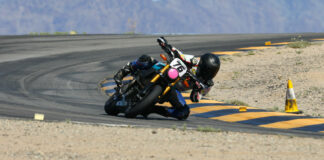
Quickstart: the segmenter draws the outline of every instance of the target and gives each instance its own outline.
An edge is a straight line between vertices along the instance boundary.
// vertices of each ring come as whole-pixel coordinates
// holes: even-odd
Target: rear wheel
[[[130,118],[134,118],[139,114],[143,112],[153,105],[154,105],[159,95],[160,96],[162,92],[162,87],[158,85],[155,85],[143,98],[140,102],[137,103],[134,107],[129,110],[125,112],[125,117]]]
[[[104,107],[105,111],[108,115],[114,115],[114,116],[118,115],[119,112],[117,107],[116,105],[116,101],[113,100],[114,95],[112,95],[106,102]]]

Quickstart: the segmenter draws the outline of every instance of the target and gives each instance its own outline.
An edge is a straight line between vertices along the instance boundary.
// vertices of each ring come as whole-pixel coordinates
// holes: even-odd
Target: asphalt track
[[[0,36],[0,117],[8,117],[32,119],[35,113],[41,113],[45,115],[45,119],[49,121],[63,121],[67,120],[74,121],[95,123],[132,125],[146,127],[169,127],[186,125],[186,127],[209,126],[226,131],[249,132],[255,133],[293,135],[313,137],[323,137],[324,133],[309,132],[294,130],[288,130],[264,128],[243,124],[225,122],[192,116],[187,121],[179,121],[174,119],[161,117],[157,115],[152,116],[148,119],[136,118],[138,119],[127,119],[121,116],[117,117],[106,115],[103,109],[103,105],[107,97],[99,90],[98,83],[106,77],[113,74],[128,61],[135,59],[142,54],[147,54],[157,58],[162,51],[156,43],[156,38],[160,35],[82,35],[78,36]],[[180,35],[166,36],[169,42],[187,54],[200,55],[206,52],[224,51],[233,50],[244,47],[263,45],[265,41],[279,42],[288,41],[292,38],[302,35],[304,39],[324,38],[324,33],[308,33],[307,34],[264,34],[254,35],[250,34],[216,35]]]

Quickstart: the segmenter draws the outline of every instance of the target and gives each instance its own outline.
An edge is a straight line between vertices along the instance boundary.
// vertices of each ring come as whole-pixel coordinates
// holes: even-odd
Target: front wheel
[[[159,95],[160,96],[162,92],[162,87],[159,85],[155,85],[143,98],[142,100],[137,103],[134,107],[129,110],[125,112],[125,117],[130,118],[134,118],[139,114],[146,110],[147,109],[151,106],[154,105]]]
[[[119,111],[116,105],[116,101],[114,101],[114,95],[112,95],[106,102],[104,107],[105,111],[108,115],[114,115],[114,116],[118,115]]]

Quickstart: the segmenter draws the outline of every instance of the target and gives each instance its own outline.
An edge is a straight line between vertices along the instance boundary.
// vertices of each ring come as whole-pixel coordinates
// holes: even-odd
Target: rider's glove
[[[167,42],[164,37],[159,37],[157,40],[157,41],[161,47],[165,47],[167,43]]]
[[[200,90],[203,89],[208,88],[208,86],[200,82],[196,81],[195,83],[196,87],[196,89]]]
[[[208,80],[206,84],[207,84],[208,87],[210,87],[214,85],[214,84],[212,80]]]
[[[192,102],[199,102],[201,98],[201,97],[200,93],[197,91],[193,90],[190,95],[190,98]]]
[[[121,90],[120,86],[117,86],[113,89],[115,89],[115,92],[118,96],[121,92]]]
[[[197,58],[193,57],[190,61],[191,61],[191,65],[194,66],[198,65],[198,61],[199,62]]]

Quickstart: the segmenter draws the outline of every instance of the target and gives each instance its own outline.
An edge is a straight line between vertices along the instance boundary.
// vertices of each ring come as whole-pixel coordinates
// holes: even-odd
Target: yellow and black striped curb
[[[319,132],[324,132],[324,118],[316,118],[307,116],[292,114],[277,112],[273,112],[253,107],[243,106],[237,106],[221,102],[214,100],[203,99],[198,103],[194,103],[189,100],[189,93],[182,93],[187,103],[191,109],[191,115],[195,116],[228,122],[233,122],[237,123],[253,125],[268,128],[289,129],[306,131]],[[107,79],[100,83],[101,90],[108,95],[114,93],[115,82],[111,79]],[[160,106],[171,107],[171,103],[165,103],[163,104],[157,104]],[[246,108],[246,112],[240,112],[240,108]],[[127,77],[123,80],[130,80],[132,77]]]
[[[306,131],[319,132],[324,132],[324,118],[316,118],[307,116],[285,113],[277,112],[273,112],[253,107],[243,106],[237,106],[214,100],[203,99],[198,103],[194,103],[189,100],[189,93],[182,93],[187,103],[191,109],[191,115],[206,118],[228,122],[232,122],[253,125],[268,128],[289,129]],[[265,46],[254,46],[250,47],[238,48],[234,51],[216,51],[211,53],[219,55],[229,55],[239,53],[243,51],[254,50],[260,50],[287,44],[290,42],[283,42],[273,43],[269,42],[265,42]],[[113,79],[106,79],[100,83],[101,90],[106,94],[110,95],[114,93],[114,89],[116,85]],[[165,103],[160,105],[158,106],[171,107],[171,103]],[[324,41],[324,38],[318,38],[316,39],[311,39],[314,41]],[[125,77],[124,80],[131,80],[131,77]],[[247,110],[243,112],[240,112],[242,107]]]

